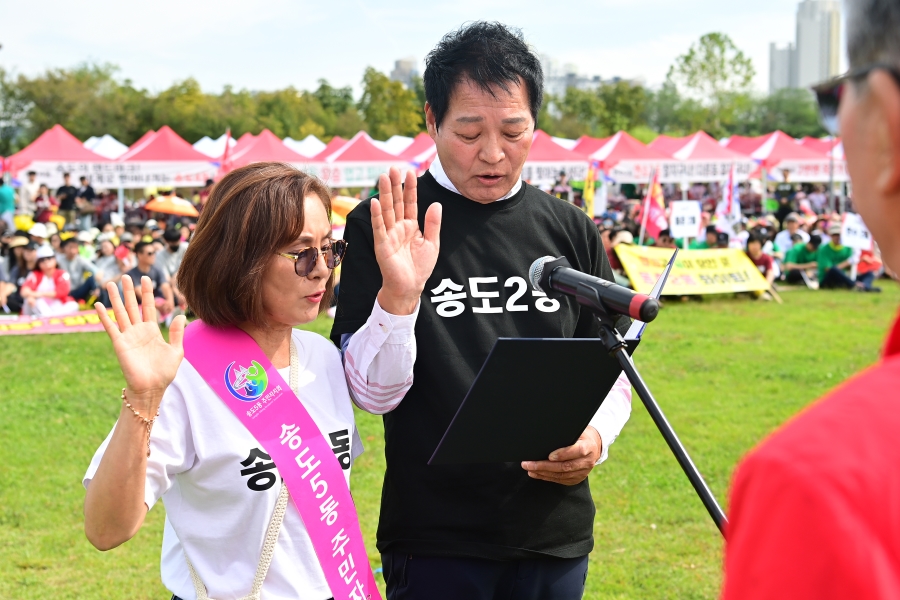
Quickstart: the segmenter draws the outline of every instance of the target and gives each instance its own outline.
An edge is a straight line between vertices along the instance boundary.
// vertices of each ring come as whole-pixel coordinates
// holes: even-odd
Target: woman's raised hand
[[[371,213],[375,255],[381,271],[383,282],[377,298],[382,308],[389,313],[399,315],[412,314],[424,288],[425,283],[432,273],[439,253],[439,240],[441,220],[441,205],[437,203],[431,205],[425,213],[424,233],[418,228],[417,181],[413,171],[407,171],[405,186],[401,186],[400,170],[393,166],[387,175],[381,175],[379,179],[379,199],[371,200]]]
[[[184,355],[182,344],[185,325],[185,316],[179,316],[174,319],[169,330],[169,343],[165,341],[158,325],[151,280],[147,277],[141,277],[141,296],[145,301],[139,307],[131,277],[122,277],[124,301],[119,295],[116,285],[110,282],[107,287],[116,321],[114,323],[101,303],[94,304],[100,319],[111,340],[128,388],[128,399],[146,418],[152,418],[165,390],[174,378]]]

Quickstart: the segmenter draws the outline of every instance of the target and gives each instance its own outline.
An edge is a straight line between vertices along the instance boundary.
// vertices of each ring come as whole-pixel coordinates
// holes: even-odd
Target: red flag
[[[641,230],[638,243],[642,246],[645,232],[650,237],[654,239],[658,238],[660,232],[668,227],[668,223],[665,212],[664,205],[664,199],[661,186],[659,182],[658,170],[654,170],[642,207],[641,214]]]

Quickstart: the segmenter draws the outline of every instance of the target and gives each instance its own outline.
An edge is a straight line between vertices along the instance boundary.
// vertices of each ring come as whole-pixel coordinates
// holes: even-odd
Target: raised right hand
[[[417,181],[412,171],[407,172],[405,187],[401,185],[400,170],[393,166],[387,175],[381,175],[379,179],[379,199],[372,199],[371,210],[375,254],[382,276],[382,287],[378,294],[378,302],[386,312],[397,315],[407,315],[413,312],[426,283],[433,271],[439,254],[441,217],[441,204],[433,203],[427,210],[424,219],[424,233],[420,230],[418,220]]]
[[[168,344],[164,339],[159,328],[153,296],[152,283],[148,277],[141,277],[141,295],[152,300],[139,306],[136,297],[133,283],[130,277],[122,277],[124,303],[114,283],[107,283],[107,289],[116,321],[112,321],[102,303],[94,304],[100,319],[111,341],[126,382],[128,400],[140,413],[151,419],[165,390],[173,380],[184,355],[182,343],[185,324],[185,316],[177,316],[171,324]]]

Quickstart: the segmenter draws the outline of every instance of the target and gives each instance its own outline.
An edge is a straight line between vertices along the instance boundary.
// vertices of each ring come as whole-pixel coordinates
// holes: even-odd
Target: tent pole
[[[118,191],[118,195],[117,199],[118,203],[118,214],[124,223],[124,187],[120,184]]]

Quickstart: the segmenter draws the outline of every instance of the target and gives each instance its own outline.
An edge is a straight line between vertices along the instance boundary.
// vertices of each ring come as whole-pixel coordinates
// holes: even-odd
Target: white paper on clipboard
[[[674,265],[675,260],[679,250],[676,248],[668,263],[649,294],[649,297],[659,300],[670,273]],[[640,340],[647,323],[635,319],[624,337],[625,340]]]

